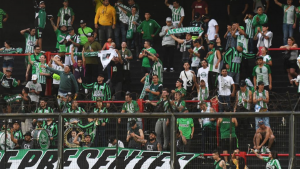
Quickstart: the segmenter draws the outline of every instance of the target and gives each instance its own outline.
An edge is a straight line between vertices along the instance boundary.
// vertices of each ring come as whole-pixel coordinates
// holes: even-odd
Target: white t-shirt
[[[219,95],[226,96],[232,95],[231,94],[231,87],[234,83],[233,79],[231,79],[233,78],[227,75],[228,76],[224,77],[221,75],[219,77],[218,75],[219,89]]]
[[[53,62],[52,64],[52,68],[59,71],[64,71],[64,68],[58,65]],[[60,80],[57,80],[53,78],[53,84],[60,84]]]
[[[205,82],[207,88],[208,86],[208,76],[209,68],[208,67],[205,69],[202,67],[198,69],[197,77],[199,77],[199,81],[201,81],[203,79]]]
[[[124,145],[122,141],[118,140],[118,147],[120,148],[124,148]],[[116,147],[116,145],[112,145],[110,142],[108,145],[108,147]]]
[[[73,65],[71,58],[71,55],[66,55],[65,58],[65,65],[69,65],[67,66]],[[73,45],[73,43],[67,48],[69,49],[68,53],[71,53],[72,51],[72,47],[74,46],[74,52],[78,52],[78,47],[76,47]],[[80,37],[77,35],[75,35],[75,39],[74,39],[75,41],[73,42],[80,44]],[[66,37],[66,41],[69,41],[67,40],[71,39],[71,35],[69,35]],[[77,55],[74,55],[74,58],[77,63]]]
[[[34,84],[33,81],[29,81],[26,85],[25,87],[29,88],[29,91],[33,89],[37,92],[40,92],[38,91],[42,92],[42,87],[40,83],[38,83]],[[32,102],[39,102],[39,95],[37,95],[34,93],[29,92],[29,96]]]
[[[191,67],[199,67],[200,59],[200,58],[193,54],[193,57],[190,59],[192,60]],[[199,48],[195,47],[194,48],[193,50],[195,54],[198,54],[198,51],[203,48],[202,47],[201,45]]]
[[[193,77],[193,73],[191,73],[191,70],[187,70],[189,71],[181,71],[179,78],[183,80],[183,86],[186,90],[187,88],[188,87],[192,87]]]
[[[272,44],[273,33],[270,31],[269,30],[266,34],[267,37],[268,35],[269,39],[265,39],[260,32],[259,34],[258,32],[257,37],[258,41],[257,44],[257,48],[262,47],[264,47],[269,48]]]
[[[215,19],[211,19],[208,23],[208,31],[207,32],[209,41],[210,40],[214,40],[215,38],[216,30],[215,26],[218,25],[218,24]]]

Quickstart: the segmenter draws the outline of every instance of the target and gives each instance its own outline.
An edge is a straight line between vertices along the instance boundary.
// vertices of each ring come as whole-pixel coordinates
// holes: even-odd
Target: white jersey
[[[209,71],[210,71],[214,72],[219,73],[220,69],[220,63],[218,63],[218,67],[216,69],[215,67],[216,63],[217,65],[218,59],[216,52],[217,53],[215,50],[214,55],[213,62],[211,63],[209,63]]]
[[[67,41],[70,39],[71,39],[76,43],[80,44],[80,38],[79,36],[75,34],[76,35],[70,36],[72,35],[68,35],[66,38],[66,42]],[[65,58],[65,65],[69,66],[72,65],[73,65],[71,57],[71,55],[66,55]],[[74,47],[74,51],[75,53],[78,52],[78,47],[75,47],[73,44],[73,42],[71,45],[67,47],[67,52],[70,53],[72,52],[72,47]],[[74,59],[77,63],[77,55],[74,55]]]
[[[198,69],[197,77],[199,77],[199,82],[201,82],[202,78],[205,82],[207,88],[208,86],[208,77],[209,67],[208,67],[205,69],[202,67]]]
[[[118,147],[120,148],[124,148],[124,145],[122,141],[118,140]],[[112,145],[110,142],[108,145],[108,147],[116,147],[116,145]]]

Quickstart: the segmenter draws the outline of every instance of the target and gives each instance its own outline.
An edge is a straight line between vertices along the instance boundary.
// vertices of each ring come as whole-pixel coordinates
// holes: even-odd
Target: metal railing
[[[58,118],[58,125],[59,131],[63,131],[63,126],[64,118],[88,118],[128,118],[132,117],[139,118],[170,118],[170,125],[171,129],[170,138],[171,145],[170,150],[171,157],[170,164],[171,169],[175,169],[175,165],[174,161],[176,158],[176,145],[175,141],[176,133],[176,118],[203,118],[201,117],[209,118],[228,117],[226,118],[241,117],[261,117],[265,116],[272,117],[285,116],[289,116],[289,167],[287,168],[291,169],[294,167],[295,151],[295,116],[300,116],[300,112],[278,112],[271,112],[257,113],[253,112],[245,113],[244,112],[240,113],[137,113],[135,114],[117,113],[98,114],[94,113],[71,114],[65,113],[41,114],[30,114],[32,113],[24,114],[14,114],[16,113],[8,114],[0,114],[0,119],[25,118]],[[63,133],[59,132],[58,141],[58,168],[63,169],[63,161],[62,161],[64,154],[63,155],[64,150]],[[116,131],[118,131],[118,124],[116,124]],[[116,132],[116,136],[118,140],[118,132]],[[115,154],[118,156],[118,153]],[[118,162],[115,163],[118,165]]]

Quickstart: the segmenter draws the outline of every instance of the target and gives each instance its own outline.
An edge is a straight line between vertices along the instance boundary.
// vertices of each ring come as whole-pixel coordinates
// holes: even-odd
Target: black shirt
[[[91,142],[88,144],[85,143],[87,142],[80,142],[80,146],[83,147],[93,147],[93,143]]]
[[[198,21],[194,20],[195,21],[191,21],[190,24],[191,27],[200,27],[201,28],[203,24],[203,22],[202,21]],[[199,33],[195,32],[190,33],[193,35],[191,36],[199,36]]]
[[[137,149],[141,149],[141,144],[137,142],[132,138],[131,137],[128,145],[128,148]],[[133,132],[134,133],[139,136],[140,136],[139,129],[140,129],[138,125],[135,129],[130,128],[129,133],[129,134]]]
[[[115,83],[122,82],[123,82],[123,64],[119,63],[115,64],[116,63],[112,61],[110,64],[112,68],[112,73],[111,82]]]
[[[28,142],[23,139],[19,139],[18,141],[18,145],[19,144],[21,149],[34,149],[34,143],[32,139],[30,142]]]
[[[145,145],[147,151],[158,151],[157,144],[158,146],[158,142],[156,139],[155,142],[151,143],[149,139]]]
[[[242,14],[243,10],[244,11],[246,3],[247,4],[249,4],[248,0],[228,0],[228,5],[230,5],[230,15],[235,15]]]
[[[184,152],[184,144],[182,140],[182,137],[178,137],[180,138],[176,138],[176,142],[177,152]]]
[[[29,96],[27,96],[25,97],[29,100],[24,100],[23,98],[21,105],[22,103],[21,107],[22,105],[22,113],[30,113],[31,112],[30,108],[30,104],[31,100]]]

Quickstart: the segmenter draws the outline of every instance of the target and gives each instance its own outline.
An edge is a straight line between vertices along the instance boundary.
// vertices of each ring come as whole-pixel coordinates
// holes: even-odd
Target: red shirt
[[[199,13],[201,17],[206,14],[206,12],[205,8],[208,8],[208,6],[206,2],[202,0],[201,2],[194,1],[191,7],[193,10],[194,8],[194,14]]]

